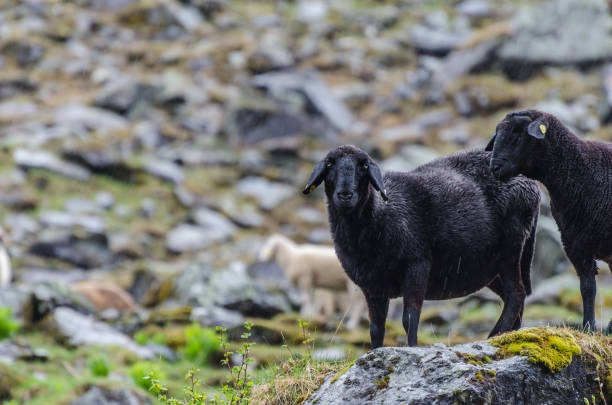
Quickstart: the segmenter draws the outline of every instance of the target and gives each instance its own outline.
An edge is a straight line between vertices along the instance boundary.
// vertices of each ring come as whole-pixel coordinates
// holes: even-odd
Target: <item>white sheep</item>
[[[336,296],[344,292],[348,297],[348,320],[345,326],[349,329],[353,329],[357,326],[366,307],[365,300],[360,290],[348,277],[344,271],[336,255],[333,247],[308,244],[297,244],[283,235],[275,234],[268,239],[262,248],[258,258],[261,261],[275,260],[279,265],[291,283],[303,291],[301,311],[302,316],[310,316],[323,311],[327,316],[336,306]]]
[[[10,258],[5,244],[7,239],[6,235],[2,229],[0,229],[0,287],[8,286],[11,282],[12,276],[12,271]]]

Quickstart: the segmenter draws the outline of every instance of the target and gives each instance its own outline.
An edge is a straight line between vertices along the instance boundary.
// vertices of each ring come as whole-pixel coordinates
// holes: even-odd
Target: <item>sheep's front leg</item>
[[[382,346],[385,333],[385,323],[389,306],[389,300],[387,297],[368,294],[365,294],[369,311],[371,344],[371,349],[375,349]]]
[[[309,317],[314,316],[315,311],[314,298],[314,291],[312,279],[309,275],[304,275],[297,280],[297,287],[301,290],[302,296],[302,304],[300,314],[305,317]]]
[[[585,258],[581,253],[571,252],[568,251],[568,256],[575,268],[579,277],[580,283],[580,288],[583,304],[583,328],[587,331],[592,331],[596,330],[595,317],[595,310],[596,284],[597,266],[595,260],[592,258]]]
[[[409,346],[416,346],[419,321],[423,302],[426,294],[429,268],[428,263],[423,263],[411,267],[404,280],[403,291],[403,313],[402,322],[407,335],[407,341]]]

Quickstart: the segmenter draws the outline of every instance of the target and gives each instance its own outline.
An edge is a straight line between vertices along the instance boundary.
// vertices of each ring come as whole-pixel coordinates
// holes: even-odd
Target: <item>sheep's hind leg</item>
[[[375,296],[365,293],[368,306],[370,321],[370,326],[371,348],[375,349],[382,346],[383,344],[385,332],[385,324],[389,306],[389,298],[382,296]]]
[[[503,286],[500,278],[496,277],[488,286],[488,288],[498,295],[502,300],[505,307],[507,299],[504,297]],[[520,329],[522,323],[522,319],[524,310],[524,301],[521,305],[519,316],[515,321],[512,327],[512,330],[516,330]],[[491,332],[491,336],[495,335],[499,333],[499,320]]]
[[[504,301],[503,309],[500,317],[495,326],[489,335],[489,337],[512,330],[518,322],[519,326],[522,315],[522,311],[526,294],[520,273],[519,265],[517,262],[513,262],[508,266],[506,271],[499,274],[502,291],[501,297]]]
[[[597,267],[595,260],[591,257],[586,257],[582,254],[573,252],[567,252],[569,258],[575,268],[580,280],[580,288],[583,304],[583,329],[588,332],[596,330],[595,317],[595,308],[596,284]]]
[[[427,288],[429,265],[424,263],[417,266],[413,266],[404,279],[403,292],[403,313],[402,322],[407,335],[407,341],[409,346],[417,346],[418,329],[421,310]]]

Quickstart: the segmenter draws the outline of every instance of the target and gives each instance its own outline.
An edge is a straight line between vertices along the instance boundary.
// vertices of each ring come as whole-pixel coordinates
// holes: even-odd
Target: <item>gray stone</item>
[[[325,19],[328,13],[329,6],[326,2],[318,0],[300,0],[297,5],[296,14],[296,19],[301,22],[306,23],[316,23],[321,21]]]
[[[69,346],[116,346],[124,348],[142,358],[150,359],[154,356],[151,350],[145,347],[136,344],[131,338],[108,325],[93,318],[66,307],[58,307],[50,313],[44,321],[47,329],[59,343]]]
[[[97,205],[101,208],[106,210],[112,208],[115,203],[115,197],[109,192],[102,191],[97,193],[96,194],[94,198]]]
[[[229,329],[241,326],[244,322],[244,319],[240,312],[230,310],[217,306],[213,306],[209,307],[199,307],[193,308],[191,315],[192,321],[197,322],[202,326],[211,327],[220,326]]]
[[[88,130],[92,130],[106,132],[126,129],[127,125],[127,121],[119,115],[106,110],[92,107],[88,107],[78,104],[70,104],[55,111],[54,116],[58,125],[64,124],[80,126]]]
[[[513,21],[514,33],[500,50],[499,55],[506,73],[512,77],[520,79],[528,76],[535,67],[546,64],[580,64],[596,62],[612,59],[612,38],[611,34],[612,20],[608,4],[605,0],[549,0],[522,9]]]
[[[453,31],[445,29],[433,28],[423,25],[416,25],[412,27],[410,34],[412,45],[418,53],[429,54],[443,56],[447,54],[468,40],[470,36],[470,31]]]
[[[0,342],[0,363],[13,363],[18,360],[27,361],[46,361],[48,358],[48,353],[43,349],[35,349],[33,348],[25,342],[16,340],[5,340]]]
[[[184,223],[177,226],[168,232],[166,236],[166,247],[169,251],[177,253],[202,250],[216,243],[228,240],[229,236],[225,231],[212,228],[206,228],[199,226]]]
[[[553,374],[530,362],[526,357],[516,356],[479,365],[470,364],[457,353],[465,353],[482,358],[486,355],[493,359],[497,349],[484,341],[478,341],[473,343],[448,347],[441,343],[424,347],[385,347],[371,351],[360,357],[348,371],[337,377],[330,376],[305,404],[424,404],[538,404],[549,405],[565,403],[582,403],[584,399],[598,394],[594,367],[587,366],[583,360],[576,355],[569,366]]]
[[[494,14],[494,9],[490,2],[483,0],[467,0],[459,3],[455,5],[455,9],[462,14],[468,17],[476,18],[489,17]]]
[[[150,158],[147,162],[145,167],[145,171],[150,174],[163,180],[171,182],[175,184],[179,184],[183,182],[184,178],[184,172],[182,167],[173,162],[158,159],[154,158]]]
[[[96,234],[103,234],[106,228],[106,222],[105,218],[97,216],[57,211],[44,211],[39,214],[39,219],[40,223],[47,227],[72,228],[77,227],[81,227],[90,232]]]
[[[127,388],[112,388],[95,386],[91,386],[85,393],[70,403],[70,405],[150,405],[151,403],[150,399],[143,394]],[[120,0],[112,0],[116,2]]]
[[[64,161],[49,152],[41,150],[36,150],[20,149],[16,149],[13,155],[14,162],[20,167],[28,169],[41,169],[48,170],[66,177],[73,178],[82,181],[87,181],[91,175],[88,170],[80,166],[70,163]]]
[[[395,156],[385,160],[381,164],[381,168],[385,171],[410,171],[439,157],[439,153],[432,149],[427,147],[414,144],[416,145],[406,145],[402,147],[399,154]]]
[[[213,229],[219,234],[219,239],[229,239],[237,232],[237,228],[233,223],[220,213],[207,208],[197,208],[192,214],[195,223],[204,228]]]
[[[323,361],[327,361],[331,362],[344,360],[346,358],[346,354],[345,350],[341,348],[329,347],[330,348],[319,349],[314,351],[312,355],[314,360]]]
[[[296,195],[297,190],[293,187],[283,183],[273,182],[261,177],[254,177],[250,176],[240,180],[236,185],[236,190],[239,194],[250,197],[255,198],[262,209],[268,211],[272,210],[284,201],[289,199]]]
[[[63,232],[51,232],[41,235],[38,241],[30,246],[28,253],[42,257],[59,259],[72,264],[80,268],[89,269],[104,267],[112,264],[119,259],[109,250],[107,237],[103,234],[93,234],[83,237],[77,237],[74,235]]]
[[[264,88],[273,94],[289,90],[302,92],[319,112],[332,124],[338,129],[342,131],[348,130],[354,122],[354,118],[351,112],[342,102],[337,99],[318,73],[311,71],[306,71],[302,72],[274,72],[257,75],[252,78],[252,83],[255,87]]]

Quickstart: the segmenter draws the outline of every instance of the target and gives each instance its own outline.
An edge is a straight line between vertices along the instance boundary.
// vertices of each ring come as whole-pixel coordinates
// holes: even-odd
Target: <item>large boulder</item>
[[[562,65],[573,64],[583,65],[612,59],[612,38],[611,34],[612,20],[607,2],[603,0],[566,0],[556,1],[550,0],[531,7],[528,7],[519,12],[513,23],[515,32],[500,50],[500,57],[505,71],[513,78],[522,79],[532,73],[534,67],[550,64]]]
[[[482,341],[449,347],[440,343],[424,347],[385,347],[368,352],[356,361],[345,373],[330,377],[322,385],[309,399],[308,404],[401,404],[539,404],[584,403],[583,398],[599,397],[596,368],[586,355],[576,355],[580,350],[574,338],[566,330],[538,328],[504,335],[495,344],[502,347],[495,347],[487,341]],[[499,355],[504,351],[513,351],[516,347],[533,357]]]

